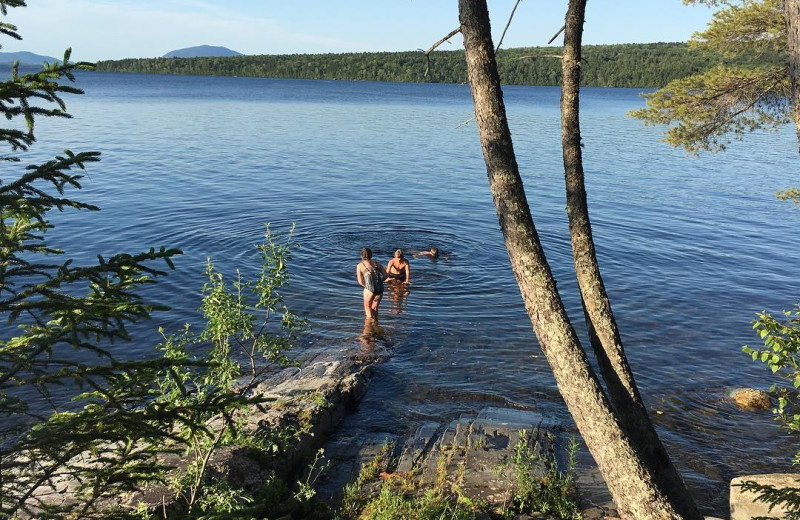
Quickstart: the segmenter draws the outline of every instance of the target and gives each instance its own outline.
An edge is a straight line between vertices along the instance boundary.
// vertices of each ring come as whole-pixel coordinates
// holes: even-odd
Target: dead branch
[[[506,25],[499,41],[496,47],[495,52],[500,49],[507,31],[509,28],[516,10],[518,6],[522,0],[517,0],[512,10],[508,21]]]
[[[559,30],[547,43],[548,45],[552,43],[565,29],[566,28],[566,24],[559,29]]]
[[[426,69],[424,75],[426,78],[429,76],[430,66],[430,53],[436,49],[440,45],[448,40],[456,34],[462,31],[460,27],[451,32],[431,46],[428,50],[424,52],[427,62]]]
[[[461,128],[459,127],[465,126],[476,120],[475,116],[474,116],[469,119],[459,124],[456,128]]]
[[[562,55],[552,55],[549,54],[545,55],[534,55],[522,56],[514,59],[517,60],[526,59],[547,58],[551,58],[562,59]]]

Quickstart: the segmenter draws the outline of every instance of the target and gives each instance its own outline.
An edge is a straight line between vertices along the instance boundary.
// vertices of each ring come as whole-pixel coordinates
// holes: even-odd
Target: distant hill
[[[49,56],[45,56],[25,51],[21,51],[17,52],[0,52],[0,63],[12,63],[18,60],[21,65],[32,65],[41,66],[45,60],[51,63],[55,61],[61,61],[61,58],[54,58]]]
[[[225,47],[217,46],[202,45],[170,51],[163,56],[165,58],[184,58],[207,57],[219,57],[242,56],[242,54]]]

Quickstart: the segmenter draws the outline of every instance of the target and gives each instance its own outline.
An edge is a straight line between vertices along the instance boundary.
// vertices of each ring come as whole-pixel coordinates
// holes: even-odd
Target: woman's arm
[[[365,285],[363,277],[362,266],[361,262],[356,266],[357,280],[360,286],[364,287]]]

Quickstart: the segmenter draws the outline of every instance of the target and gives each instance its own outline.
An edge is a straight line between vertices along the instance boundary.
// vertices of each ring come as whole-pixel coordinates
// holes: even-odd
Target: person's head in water
[[[373,257],[372,250],[368,247],[363,247],[361,251],[361,259],[364,260],[369,260]]]
[[[404,254],[402,250],[403,249],[397,249],[394,254],[394,257],[399,259],[403,259],[404,258]]]
[[[437,247],[433,246],[431,246],[430,249],[430,256],[435,259],[439,257],[439,251]]]

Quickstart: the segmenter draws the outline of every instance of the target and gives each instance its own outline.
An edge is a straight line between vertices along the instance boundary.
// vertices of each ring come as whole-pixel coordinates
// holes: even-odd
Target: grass
[[[575,457],[578,442],[573,438],[569,446],[567,469],[559,472],[554,455],[545,465],[547,469],[543,475],[536,469],[542,467],[540,455],[525,432],[521,432],[520,439],[514,447],[509,462],[516,477],[516,484],[508,503],[501,507],[493,506],[484,500],[468,497],[462,490],[466,461],[461,462],[449,479],[447,471],[456,448],[451,446],[445,447],[438,455],[436,476],[432,484],[426,485],[415,471],[403,474],[387,472],[390,462],[391,446],[386,444],[370,462],[364,465],[355,481],[346,486],[342,503],[336,516],[336,520],[471,520],[477,518],[511,519],[520,514],[538,512],[565,520],[579,520],[581,516],[576,501],[575,478]]]

